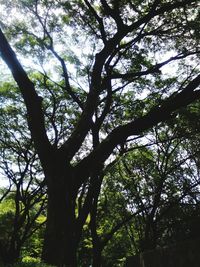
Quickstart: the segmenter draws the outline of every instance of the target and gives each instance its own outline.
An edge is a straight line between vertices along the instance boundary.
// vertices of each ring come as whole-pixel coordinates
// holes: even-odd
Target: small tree
[[[19,259],[24,245],[37,230],[41,227],[45,220],[46,198],[46,189],[44,185],[41,168],[39,164],[37,155],[34,150],[32,140],[25,122],[25,115],[23,112],[23,105],[20,100],[16,87],[10,82],[5,82],[0,89],[0,97],[1,101],[0,108],[0,112],[1,116],[0,121],[1,128],[0,133],[0,168],[1,178],[7,179],[6,183],[0,195],[0,206],[1,214],[0,219],[1,223],[0,238],[0,258],[5,263],[12,263]]]

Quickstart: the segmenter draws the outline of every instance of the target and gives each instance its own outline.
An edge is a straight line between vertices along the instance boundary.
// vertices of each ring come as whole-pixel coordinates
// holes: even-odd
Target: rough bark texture
[[[97,248],[96,246],[94,253],[93,251],[93,265],[91,266],[96,267],[102,267],[102,254],[101,256],[102,252],[101,248]]]
[[[6,265],[10,264],[14,264],[19,258],[20,254],[20,248],[13,246],[8,249],[7,247],[2,247],[4,246],[0,245],[0,261],[1,259],[0,264],[2,260],[2,263]]]
[[[46,263],[58,265],[66,263],[65,264],[70,267],[76,267],[76,251],[77,247],[76,240],[76,232],[75,225],[73,204],[68,192],[66,192],[66,188],[59,188],[61,189],[55,188],[52,192],[48,194],[49,199],[48,206],[47,224],[43,252],[42,258]]]
[[[42,256],[42,258],[46,263],[58,265],[63,264],[68,267],[76,266],[77,235],[77,226],[75,216],[75,202],[77,195],[74,185],[73,177],[72,173],[72,169],[63,162],[62,157],[57,157],[54,162],[49,167],[48,173],[50,173],[47,178],[48,184],[48,201],[47,218],[47,222],[45,238]]]

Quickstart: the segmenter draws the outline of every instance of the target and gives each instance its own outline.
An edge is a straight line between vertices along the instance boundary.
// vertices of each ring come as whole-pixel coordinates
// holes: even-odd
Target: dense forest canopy
[[[187,218],[191,215],[198,221],[199,199],[199,136],[199,106],[200,92],[199,55],[200,51],[199,42],[200,14],[197,0],[159,0],[149,1],[125,0],[73,1],[29,0],[1,1],[0,38],[0,53],[3,61],[11,72],[11,77],[6,74],[2,65],[0,91],[0,124],[1,175],[7,178],[8,186],[2,189],[0,203],[4,208],[8,202],[11,208],[7,210],[10,217],[2,216],[2,228],[8,219],[10,226],[9,231],[11,238],[5,235],[0,238],[1,258],[3,262],[12,262],[18,260],[29,240],[37,237],[44,244],[39,248],[43,262],[60,266],[86,266],[92,262],[93,266],[107,266],[131,253],[137,253],[181,238],[177,228],[178,221]],[[186,228],[189,237],[194,235],[187,223],[181,229],[182,234]],[[173,219],[173,213],[179,214],[177,221]],[[113,251],[112,258],[109,258],[109,251]],[[125,234],[130,238],[123,238]]]

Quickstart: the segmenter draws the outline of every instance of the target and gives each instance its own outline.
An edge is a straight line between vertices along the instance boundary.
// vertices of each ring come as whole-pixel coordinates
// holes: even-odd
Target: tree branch
[[[185,58],[191,55],[197,54],[200,53],[200,51],[196,51],[192,52],[188,52],[179,54],[175,56],[171,57],[168,59],[160,63],[156,64],[150,68],[144,71],[128,73],[114,73],[110,75],[111,79],[130,79],[143,76],[145,75],[152,74],[158,72],[160,72],[160,68],[170,63],[171,62]]]
[[[27,109],[28,117],[28,123],[31,134],[42,163],[45,168],[45,163],[47,159],[46,155],[51,153],[51,145],[48,139],[46,132],[44,119],[44,115],[42,109],[42,101],[36,92],[33,82],[29,78],[22,66],[18,60],[15,53],[12,49],[3,33],[0,28],[0,50],[1,56],[11,71],[15,80],[17,83],[21,92]]]
[[[172,114],[180,108],[190,104],[196,100],[200,99],[200,90],[196,90],[200,84],[200,75],[199,75],[191,81],[181,92],[171,96],[165,100],[164,100],[162,104],[154,107],[145,115],[127,124],[118,127],[111,132],[103,142],[99,144],[100,145],[76,166],[78,172],[82,173],[82,177],[79,182],[82,183],[87,175],[93,169],[97,169],[100,165],[104,163],[106,159],[110,156],[116,146],[121,143],[125,142],[128,137],[132,135],[137,135],[149,129],[160,122],[165,121],[171,118]]]

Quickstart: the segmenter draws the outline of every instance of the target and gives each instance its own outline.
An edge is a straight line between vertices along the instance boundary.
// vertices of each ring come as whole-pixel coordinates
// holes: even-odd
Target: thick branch
[[[200,91],[196,90],[200,84],[200,75],[199,75],[194,79],[179,93],[173,95],[164,101],[162,105],[159,105],[153,108],[145,115],[127,124],[118,127],[112,131],[102,143],[81,162],[76,167],[79,172],[82,173],[82,180],[78,182],[82,183],[91,170],[96,169],[110,156],[116,146],[121,143],[125,142],[128,137],[132,135],[138,135],[156,125],[160,122],[165,121],[171,118],[172,114],[180,108],[192,103],[200,98]]]
[[[88,132],[92,127],[93,123],[92,121],[92,117],[96,108],[98,100],[98,97],[101,91],[102,73],[103,67],[107,58],[112,52],[115,47],[126,34],[126,33],[122,32],[118,32],[112,39],[108,41],[100,53],[96,54],[95,61],[91,77],[91,83],[90,90],[88,94],[84,109],[76,127],[67,141],[60,149],[65,153],[68,160],[71,160],[75,154],[81,146]]]
[[[100,17],[99,16],[95,10],[89,2],[88,0],[84,0],[85,3],[89,9],[92,14],[95,18],[99,24],[99,31],[100,29],[102,39],[105,44],[107,41],[105,30],[104,28],[103,19]]]
[[[25,104],[27,109],[28,118],[28,122],[29,128],[37,150],[39,154],[42,164],[45,164],[46,159],[45,155],[49,154],[51,147],[50,143],[47,136],[45,126],[44,119],[44,115],[42,109],[42,102],[41,97],[39,97],[35,90],[34,85],[27,75],[25,71],[20,63],[17,58],[15,53],[12,49],[5,37],[3,33],[0,28],[0,52],[3,59],[11,71],[15,80],[17,83],[24,99]]]
[[[175,9],[176,9],[187,6],[188,5],[197,2],[194,0],[185,0],[181,1],[174,1],[174,3],[167,3],[163,4],[160,8],[156,9],[157,8],[153,5],[149,12],[150,13],[148,13],[137,21],[132,24],[133,25],[127,26],[131,29],[128,29],[132,31],[144,23],[146,23],[150,21],[153,18],[161,14],[163,15],[165,12],[169,12]]]
[[[124,25],[122,19],[120,15],[119,10],[117,7],[114,9],[113,9],[108,5],[107,1],[103,0],[101,0],[101,3],[103,7],[106,14],[107,15],[112,17],[116,23],[118,30],[121,30],[122,29]]]
[[[142,25],[149,22],[153,18],[159,15],[177,8],[183,7],[188,4],[194,3],[194,0],[185,0],[179,2],[163,4],[160,8],[156,9],[157,8],[153,5],[148,14],[145,15],[137,21],[132,24],[133,25],[128,26],[124,24],[120,24],[120,30],[118,29],[117,33],[109,40],[106,43],[104,47],[101,52],[97,54],[95,58],[95,62],[93,70],[91,77],[91,82],[90,91],[87,98],[85,105],[84,110],[80,118],[78,123],[71,136],[67,141],[61,148],[61,149],[66,155],[70,161],[81,146],[88,132],[92,126],[92,117],[96,108],[99,94],[101,87],[101,78],[103,67],[107,59],[111,54],[116,47],[125,36],[129,33],[133,31]],[[102,1],[102,5],[103,3],[105,8],[106,1]],[[120,130],[118,128],[117,132]]]

